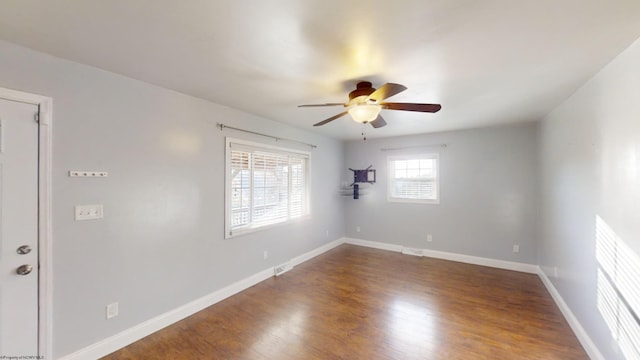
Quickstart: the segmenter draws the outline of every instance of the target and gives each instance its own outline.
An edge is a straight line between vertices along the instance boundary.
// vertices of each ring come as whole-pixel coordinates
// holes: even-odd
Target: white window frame
[[[429,153],[427,154],[414,154],[395,156],[390,156],[387,158],[388,176],[387,199],[390,202],[410,203],[421,204],[433,204],[435,205],[440,204],[440,160],[439,153]],[[435,160],[435,175],[434,179],[436,191],[435,192],[436,198],[432,199],[404,198],[393,196],[393,190],[395,183],[395,171],[394,162],[400,160],[420,160],[425,159]]]
[[[230,137],[226,137],[225,158],[225,238],[227,239],[270,228],[299,221],[299,220],[308,218],[310,215],[310,185],[311,163],[311,153],[295,149],[274,146],[262,143],[244,140]],[[249,223],[249,225],[241,228],[232,228],[232,183],[231,158],[231,150],[234,144],[237,146],[254,149],[262,152],[282,154],[287,154],[292,156],[306,159],[305,178],[305,186],[304,203],[301,216],[289,217],[285,220],[263,224],[257,223]],[[291,192],[291,186],[288,191]],[[288,197],[291,198],[290,192]]]

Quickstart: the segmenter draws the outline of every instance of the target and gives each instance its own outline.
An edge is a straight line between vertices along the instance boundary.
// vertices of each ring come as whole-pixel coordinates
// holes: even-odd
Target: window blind
[[[229,147],[230,154],[228,167],[230,182],[230,202],[228,212],[230,212],[228,235],[232,235],[239,231],[252,229],[276,223],[285,222],[304,215],[308,212],[307,201],[308,196],[307,189],[308,156],[303,154],[284,151],[280,149],[271,149],[230,142]]]

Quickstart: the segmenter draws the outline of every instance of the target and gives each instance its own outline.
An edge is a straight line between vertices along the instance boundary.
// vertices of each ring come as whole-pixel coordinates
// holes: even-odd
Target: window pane
[[[420,174],[420,170],[417,168],[409,168],[407,171],[407,178],[415,178],[419,177]]]
[[[291,203],[290,215],[293,217],[302,215],[306,207],[305,200],[306,202],[305,189],[306,180],[305,177],[305,159],[291,159],[291,182],[292,186],[291,191]]]
[[[232,168],[237,169],[248,169],[249,163],[249,154],[248,152],[240,151],[232,151],[232,156],[231,154],[232,162]]]
[[[434,177],[435,175],[434,170],[430,168],[421,168],[420,171],[420,177]]]
[[[244,151],[231,151],[231,160],[232,164],[231,169],[231,210],[232,214],[231,219],[232,226],[241,226],[247,224],[249,221],[249,207],[247,195],[249,190],[250,183],[249,178],[249,153]]]
[[[433,166],[433,159],[421,159],[419,160],[420,166],[420,168],[432,168]]]
[[[423,177],[435,177],[434,159],[421,159],[420,162],[420,176]]]
[[[391,160],[389,163],[392,170],[389,189],[389,199],[405,199],[411,201],[419,201],[438,202],[438,185],[437,170],[438,162],[437,155],[424,155],[411,159]]]
[[[288,198],[288,156],[277,154],[272,154],[260,152],[256,154],[254,166],[254,193],[253,222],[258,223],[269,223],[286,220],[287,216]]]

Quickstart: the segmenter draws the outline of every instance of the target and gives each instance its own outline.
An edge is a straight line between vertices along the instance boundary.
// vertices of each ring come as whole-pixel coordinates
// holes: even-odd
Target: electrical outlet
[[[326,230],[325,236],[328,238],[329,236],[329,230]]]
[[[427,234],[427,242],[431,242],[433,241],[432,234]]]
[[[263,254],[263,258],[264,260],[268,259],[269,255],[268,251],[266,250],[264,250]]]
[[[356,232],[358,232],[358,234],[361,230],[360,226],[357,226],[356,228]]]
[[[520,250],[519,245],[513,245],[513,253],[519,253]]]
[[[79,205],[75,206],[75,221],[83,220],[100,219],[104,217],[103,206],[102,204],[98,204],[94,205]]]
[[[106,318],[107,320],[112,318],[118,316],[118,311],[119,313],[118,306],[118,302],[114,302],[116,303],[108,304],[106,307]]]

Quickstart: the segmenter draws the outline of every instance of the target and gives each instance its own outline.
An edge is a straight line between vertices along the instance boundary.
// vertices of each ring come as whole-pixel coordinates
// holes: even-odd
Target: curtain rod
[[[303,142],[296,140],[289,139],[270,135],[256,132],[239,128],[228,126],[222,123],[217,123],[218,128],[219,127],[221,131],[225,128],[229,129],[243,132],[270,138],[274,139],[277,141],[285,141],[292,142],[308,146],[312,148],[317,148],[317,146],[313,144]]]
[[[392,151],[408,149],[416,148],[435,147],[440,147],[445,148],[448,146],[445,142],[440,144],[433,144],[421,145],[411,146],[392,148],[381,148],[380,150],[384,152],[388,151]]]

